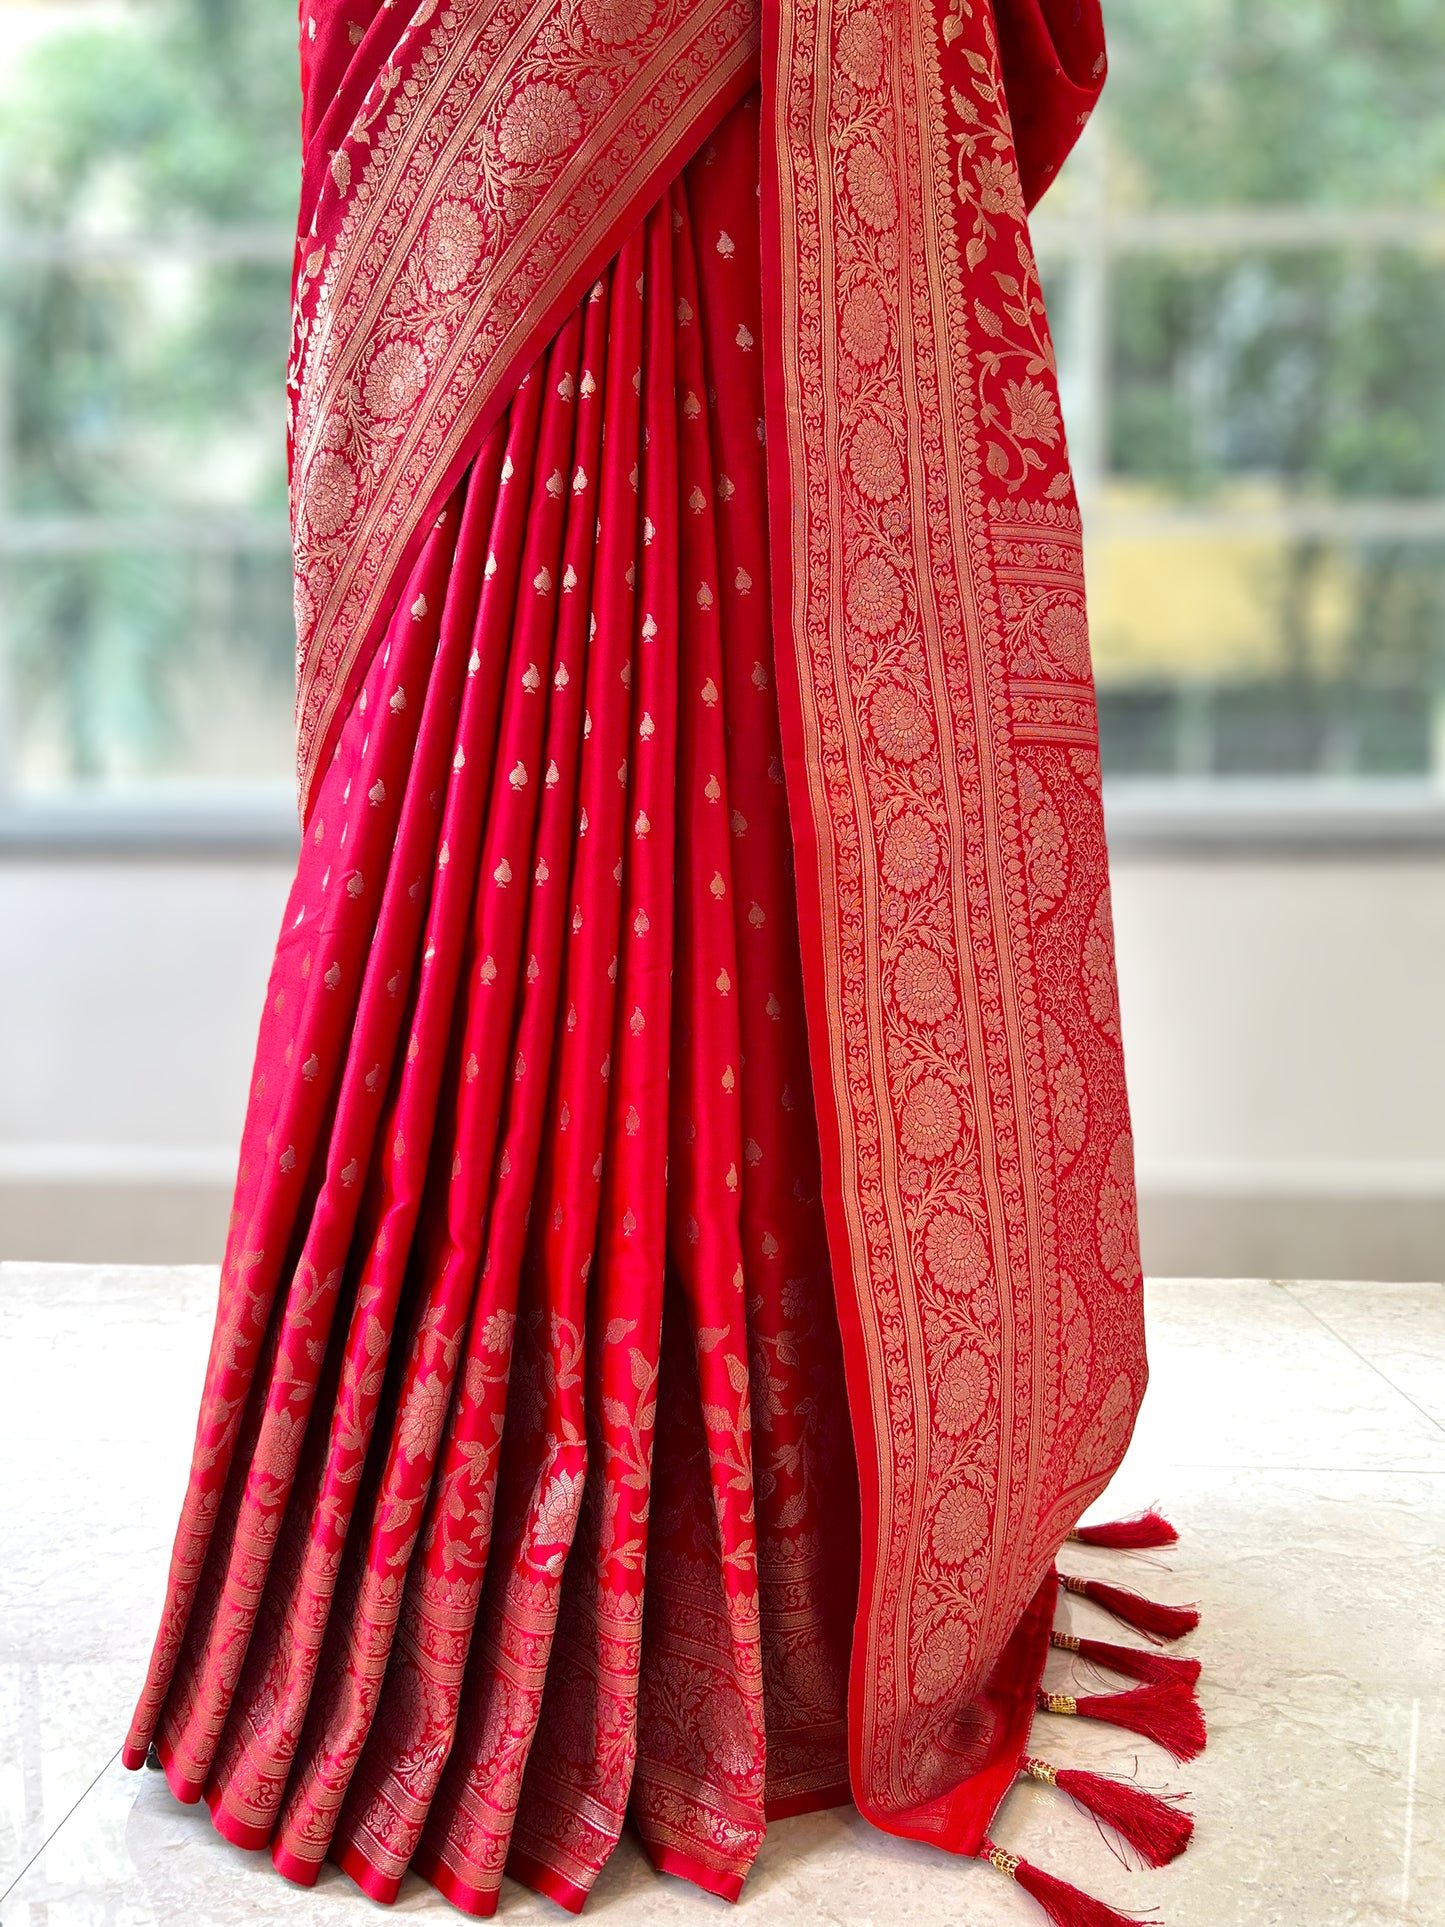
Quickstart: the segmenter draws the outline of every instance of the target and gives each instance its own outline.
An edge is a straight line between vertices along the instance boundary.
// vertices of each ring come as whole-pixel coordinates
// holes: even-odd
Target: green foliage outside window
[[[0,512],[11,525],[4,612],[11,758],[22,781],[32,764],[50,781],[209,768],[207,743],[222,739],[221,767],[234,775],[284,774],[292,648],[285,536],[284,399],[290,248],[297,192],[299,99],[294,13],[270,0],[153,0],[125,16],[40,37],[15,62],[0,101],[0,229],[13,243],[0,282]],[[236,699],[239,731],[216,730],[213,697]]]
[[[27,787],[180,774],[285,777],[292,661],[282,442],[290,253],[298,171],[295,14],[287,0],[141,0],[129,10],[35,34],[40,9],[0,5],[0,25],[29,31],[0,86],[0,669],[0,781]],[[1252,635],[1233,635],[1229,613],[1191,642],[1166,606],[1143,609],[1122,563],[1095,607],[1106,759],[1116,770],[1426,769],[1445,666],[1445,508],[1435,535],[1428,514],[1445,496],[1445,242],[1424,236],[1132,250],[1113,262],[1108,309],[1109,430],[1101,454],[1103,529],[1115,502],[1175,511],[1273,515],[1283,533],[1263,550],[1198,549],[1203,566],[1239,572]],[[1044,207],[1066,220],[1103,158],[1108,215],[1222,209],[1445,210],[1445,130],[1437,80],[1445,68],[1445,9],[1422,0],[1105,0],[1112,70],[1102,122]],[[1416,525],[1291,526],[1291,505],[1417,504]],[[1062,358],[1069,357],[1077,262],[1050,274]]]
[[[1208,508],[1251,482],[1279,507],[1363,503],[1445,506],[1445,231],[1382,242],[1365,218],[1343,243],[1130,257],[1119,263],[1110,302],[1111,476],[1185,507]],[[1105,0],[1112,52],[1106,111],[1110,203],[1121,212],[1212,208],[1445,213],[1445,126],[1438,79],[1445,70],[1445,10],[1423,0]],[[1205,706],[1215,725],[1198,766],[1219,772],[1329,769],[1387,773],[1425,769],[1438,753],[1440,690],[1445,680],[1445,513],[1394,534],[1384,513],[1368,533],[1302,531],[1286,536],[1267,562],[1254,561],[1252,587],[1271,647],[1248,671],[1190,664],[1165,632],[1149,672],[1112,673],[1107,631],[1098,634],[1106,744],[1115,768],[1171,768]]]

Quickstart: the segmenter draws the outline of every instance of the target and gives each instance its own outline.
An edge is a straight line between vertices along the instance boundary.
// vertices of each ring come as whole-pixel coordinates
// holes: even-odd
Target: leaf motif
[[[970,269],[976,268],[987,252],[986,242],[981,238],[976,236],[967,243],[965,252],[967,264]]]

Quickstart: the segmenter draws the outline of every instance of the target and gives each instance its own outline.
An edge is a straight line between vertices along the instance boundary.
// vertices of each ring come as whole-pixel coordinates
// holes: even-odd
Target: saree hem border
[[[736,1902],[741,1894],[746,1876],[745,1872],[727,1871],[712,1865],[678,1848],[655,1844],[646,1844],[647,1858],[658,1873],[685,1879],[705,1891],[728,1902]]]
[[[224,1790],[209,1780],[202,1794],[215,1830],[231,1844],[243,1850],[253,1852],[266,1849],[271,1843],[274,1828],[269,1822],[264,1825],[249,1823],[240,1818],[228,1803]],[[300,1884],[313,1884],[316,1876],[313,1868],[308,1879]],[[296,1879],[289,1872],[286,1877]]]
[[[295,1885],[305,1888],[313,1887],[319,1879],[321,1862],[302,1859],[286,1846],[284,1841],[277,1839],[270,1845],[270,1857],[274,1868],[283,1878]]]
[[[388,1875],[378,1870],[352,1841],[334,1844],[327,1856],[367,1898],[379,1904],[390,1905],[395,1902],[402,1884],[401,1877]]]
[[[128,1747],[121,1759],[128,1770],[137,1771],[146,1765],[150,1748],[154,1748],[170,1792],[181,1804],[192,1806],[201,1803],[205,1789],[205,1777],[187,1778],[179,1766],[175,1750],[166,1736],[157,1728],[145,1746]]]
[[[513,1846],[508,1852],[505,1874],[520,1884],[550,1900],[572,1914],[579,1914],[591,1891],[569,1879],[524,1849]]]
[[[499,1897],[499,1888],[484,1889],[468,1882],[455,1872],[436,1850],[423,1842],[418,1846],[411,1859],[410,1870],[420,1876],[450,1904],[462,1912],[474,1918],[489,1918],[496,1913]]]

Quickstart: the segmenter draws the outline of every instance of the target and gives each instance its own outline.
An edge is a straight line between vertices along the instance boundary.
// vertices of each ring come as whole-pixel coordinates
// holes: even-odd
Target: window
[[[146,0],[127,6],[70,3],[2,7],[7,53],[0,117],[0,798],[37,805],[103,797],[245,803],[290,814],[292,633],[285,482],[283,389],[299,145],[294,12],[276,0]]]
[[[1057,340],[1065,409],[1084,510],[1105,764],[1110,776],[1205,780],[1244,776],[1425,779],[1445,772],[1445,122],[1437,111],[1445,12],[1413,0],[1104,0],[1113,69],[1103,108],[1033,222]],[[156,798],[217,824],[253,814],[290,821],[292,651],[281,388],[298,163],[295,16],[289,0],[0,0],[8,56],[0,104],[0,818]]]
[[[1033,224],[1055,327],[1066,418],[1082,501],[1105,770],[1117,776],[1445,777],[1445,221],[1445,136],[1437,79],[1445,67],[1445,12],[1401,0],[1105,0],[1112,72],[1100,110]]]

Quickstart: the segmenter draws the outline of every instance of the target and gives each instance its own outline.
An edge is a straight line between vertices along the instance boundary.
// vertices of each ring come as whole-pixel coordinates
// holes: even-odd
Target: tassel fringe
[[[1195,1825],[1192,1816],[1182,1805],[1183,1795],[1159,1796],[1133,1784],[1083,1770],[1056,1767],[1032,1756],[1024,1756],[1020,1770],[1031,1779],[1056,1786],[1097,1819],[1112,1828],[1150,1867],[1159,1868],[1178,1857],[1189,1845]]]
[[[1200,1615],[1194,1607],[1172,1607],[1125,1589],[1071,1575],[1061,1575],[1061,1584],[1066,1591],[1092,1601],[1123,1622],[1148,1635],[1170,1640],[1181,1637],[1197,1627]]]
[[[1071,1652],[1086,1661],[1147,1684],[1179,1684],[1192,1687],[1198,1682],[1202,1663],[1196,1658],[1182,1657],[1054,1632],[1050,1641],[1056,1649]]]
[[[1052,1646],[1141,1683],[1123,1692],[1079,1696],[1038,1690],[1035,1702],[1041,1711],[1089,1718],[1131,1730],[1163,1746],[1179,1760],[1193,1759],[1206,1746],[1206,1728],[1194,1689],[1201,1670],[1198,1662],[1054,1631]],[[1060,1788],[1099,1822],[1108,1826],[1151,1867],[1161,1867],[1186,1851],[1195,1825],[1180,1796],[1158,1796],[1138,1786],[1085,1770],[1059,1767],[1026,1754],[1019,1760],[1019,1774]],[[984,1839],[978,1855],[1029,1893],[1056,1927],[1159,1927],[1159,1922],[1125,1914]],[[1175,1640],[1199,1625],[1199,1612],[1191,1607],[1172,1607],[1100,1581],[1058,1574],[1060,1587],[1097,1605],[1153,1640]],[[1069,1536],[1077,1543],[1122,1550],[1141,1550],[1175,1544],[1178,1534],[1170,1523],[1153,1508],[1132,1518],[1076,1528]]]
[[[1175,1527],[1156,1510],[1150,1509],[1142,1513],[1122,1520],[1075,1527],[1068,1536],[1072,1541],[1097,1547],[1126,1550],[1154,1549],[1175,1544],[1179,1536]]]
[[[1157,1920],[1142,1921],[1136,1916],[1124,1914],[1026,1861],[999,1848],[986,1838],[979,1851],[980,1857],[1013,1880],[1036,1901],[1055,1927],[1159,1927]]]
[[[1140,1686],[1124,1692],[1104,1695],[1078,1696],[1039,1691],[1036,1702],[1040,1710],[1058,1714],[1073,1715],[1123,1727],[1157,1743],[1181,1761],[1191,1760],[1204,1750],[1207,1736],[1203,1715],[1192,1690],[1177,1684]]]

